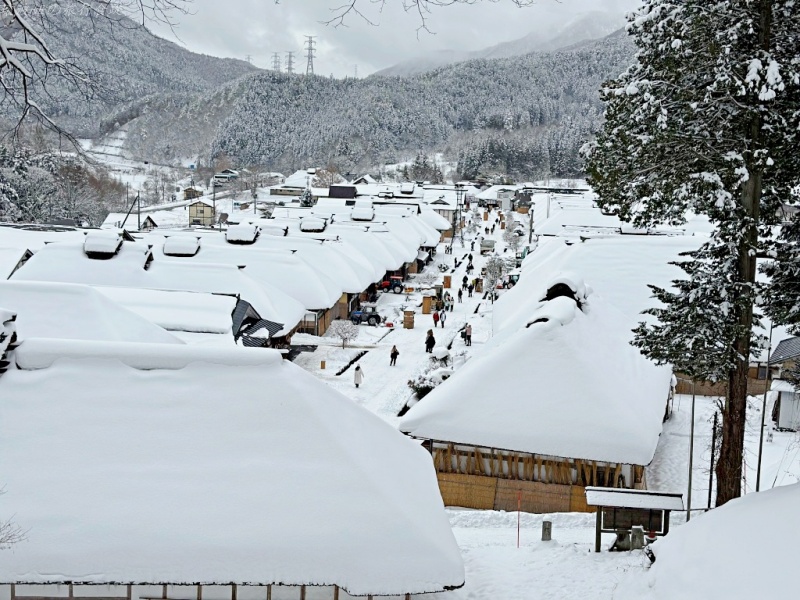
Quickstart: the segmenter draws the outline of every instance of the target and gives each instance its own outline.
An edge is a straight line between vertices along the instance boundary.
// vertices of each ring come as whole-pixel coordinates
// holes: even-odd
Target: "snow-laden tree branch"
[[[23,124],[31,120],[62,136],[70,137],[42,108],[37,98],[50,97],[49,84],[56,80],[64,81],[88,97],[97,91],[97,84],[80,65],[80,59],[61,56],[53,49],[52,38],[54,32],[59,30],[62,15],[79,13],[87,16],[95,23],[103,22],[111,26],[124,26],[125,20],[131,18],[142,23],[153,21],[173,25],[173,15],[187,11],[190,0],[0,0],[0,86],[2,117],[14,123],[7,133],[16,138]]]

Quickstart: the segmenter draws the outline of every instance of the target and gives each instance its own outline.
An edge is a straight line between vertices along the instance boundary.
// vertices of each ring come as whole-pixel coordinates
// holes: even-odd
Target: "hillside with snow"
[[[410,58],[387,68],[377,71],[376,75],[388,77],[406,77],[431,71],[450,64],[484,58],[507,58],[529,54],[535,52],[549,52],[600,39],[622,28],[624,20],[620,14],[598,11],[590,11],[570,21],[554,35],[545,34],[537,30],[517,39],[499,43],[477,51],[461,51],[452,49],[442,50]]]

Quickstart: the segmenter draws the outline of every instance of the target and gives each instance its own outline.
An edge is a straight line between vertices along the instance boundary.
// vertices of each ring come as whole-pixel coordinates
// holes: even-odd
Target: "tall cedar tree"
[[[590,176],[604,209],[617,209],[621,218],[642,226],[682,222],[687,211],[707,215],[717,230],[685,267],[688,279],[678,284],[675,292],[656,291],[665,308],[656,312],[659,323],[639,326],[635,341],[645,355],[658,362],[673,362],[679,368],[690,366],[690,374],[728,381],[718,468],[717,506],[740,496],[749,358],[752,351],[753,308],[757,293],[755,278],[759,240],[776,220],[780,203],[800,181],[796,144],[800,119],[799,91],[800,69],[800,18],[795,0],[649,0],[629,18],[628,29],[638,47],[637,63],[601,90],[607,119],[595,142],[586,148]]]

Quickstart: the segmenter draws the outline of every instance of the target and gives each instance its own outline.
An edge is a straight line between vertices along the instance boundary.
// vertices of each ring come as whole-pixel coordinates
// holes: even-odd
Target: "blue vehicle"
[[[377,312],[377,308],[375,305],[367,304],[362,304],[361,308],[352,311],[350,315],[350,320],[357,325],[364,323],[366,323],[372,326],[376,326],[382,323],[385,319]]]

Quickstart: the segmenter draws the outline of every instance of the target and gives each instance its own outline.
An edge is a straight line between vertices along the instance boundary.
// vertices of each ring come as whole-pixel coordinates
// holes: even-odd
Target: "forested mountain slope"
[[[451,64],[479,58],[506,58],[525,55],[534,52],[554,51],[578,44],[600,39],[623,27],[625,22],[622,15],[612,12],[590,11],[569,22],[554,35],[543,34],[540,30],[529,33],[521,38],[501,43],[475,51],[440,50],[411,58],[379,71],[374,74],[386,76],[408,76],[422,73]]]
[[[135,103],[158,94],[189,94],[208,91],[258,69],[243,61],[219,58],[193,53],[172,42],[152,35],[147,29],[131,20],[117,15],[111,20],[91,18],[81,11],[65,11],[58,13],[58,25],[48,32],[48,42],[56,55],[76,64],[90,76],[92,83],[91,98],[87,100],[84,92],[57,78],[48,78],[46,94],[39,87],[34,94],[38,102],[51,117],[65,129],[79,137],[94,137],[102,133],[98,126],[102,118],[114,112],[123,104]]]
[[[257,163],[280,169],[332,162],[344,170],[395,161],[410,150],[447,150],[461,156],[461,171],[468,176],[482,168],[496,168],[507,173],[569,175],[582,171],[577,151],[601,122],[602,110],[597,91],[602,81],[621,72],[632,60],[634,49],[621,31],[598,42],[569,50],[493,60],[472,60],[408,78],[371,77],[361,80],[341,80],[260,72],[243,82],[243,92],[221,124],[212,146],[212,155],[225,154],[241,163]]]

